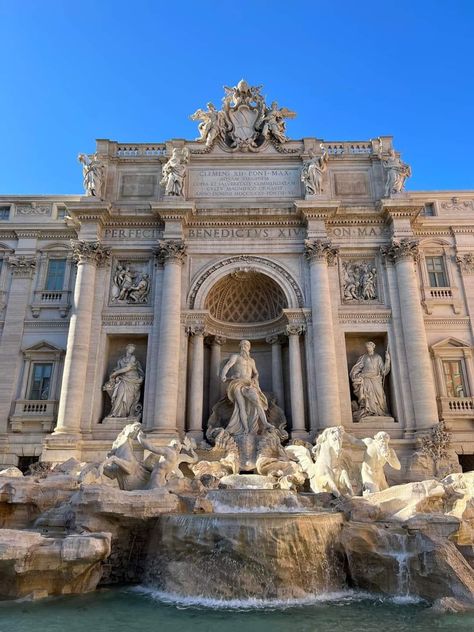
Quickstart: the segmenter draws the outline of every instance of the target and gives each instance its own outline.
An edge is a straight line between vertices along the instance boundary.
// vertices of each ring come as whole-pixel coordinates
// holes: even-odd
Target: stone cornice
[[[341,204],[339,200],[319,199],[315,196],[315,198],[311,200],[297,200],[293,203],[298,212],[299,211],[302,216],[307,222],[313,220],[321,220],[326,221],[335,216]]]
[[[339,252],[339,248],[333,247],[331,241],[318,239],[306,239],[304,245],[304,256],[308,261],[319,260],[326,260],[328,264],[333,264],[335,261]]]
[[[159,240],[157,249],[155,251],[155,255],[159,263],[165,264],[168,263],[177,263],[181,265],[185,262],[187,245],[184,240],[174,239]]]
[[[78,264],[90,263],[96,265],[100,265],[106,262],[110,257],[111,253],[110,249],[105,247],[98,241],[71,240],[72,258]]]
[[[406,259],[411,259],[416,261],[419,257],[419,241],[414,239],[405,238],[400,240],[393,238],[391,244],[380,248],[380,251],[383,257],[390,261],[397,262]]]
[[[171,221],[172,222],[179,222],[185,226],[191,216],[195,215],[195,206],[194,202],[188,202],[178,198],[174,198],[173,200],[166,200],[156,203],[151,203],[151,210],[158,215],[163,222]]]
[[[75,221],[81,223],[96,223],[102,227],[110,220],[110,214],[111,204],[107,202],[102,201],[95,197],[83,198],[80,202],[70,202],[66,204],[67,212],[70,217]]]
[[[410,199],[407,194],[400,194],[399,196],[395,195],[391,198],[385,198],[381,199],[377,206],[378,210],[383,214],[387,222],[391,222],[397,219],[408,219],[412,224],[424,209],[424,203]]]

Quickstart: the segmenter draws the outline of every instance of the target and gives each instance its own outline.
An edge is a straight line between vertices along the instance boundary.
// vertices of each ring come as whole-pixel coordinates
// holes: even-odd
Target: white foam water
[[[373,600],[382,601],[380,595],[359,591],[348,590],[331,592],[308,596],[298,599],[283,600],[279,599],[238,599],[224,600],[193,596],[187,597],[162,591],[146,586],[135,586],[126,590],[143,594],[160,603],[172,605],[179,608],[192,608],[242,610],[277,610],[331,603],[352,603],[360,601]]]

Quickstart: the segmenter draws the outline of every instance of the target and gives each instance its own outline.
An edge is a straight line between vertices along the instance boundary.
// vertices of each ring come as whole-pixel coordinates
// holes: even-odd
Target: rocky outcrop
[[[0,528],[28,528],[33,525],[36,518],[44,512],[67,502],[79,488],[79,483],[76,477],[63,474],[57,474],[42,478],[36,478],[31,476],[19,477],[0,477]]]
[[[38,593],[42,596],[89,592],[95,589],[101,577],[102,571],[102,562],[109,556],[111,536],[107,533],[99,533],[52,538],[46,537],[37,532],[2,529],[0,533],[0,598],[7,599],[19,598]]]

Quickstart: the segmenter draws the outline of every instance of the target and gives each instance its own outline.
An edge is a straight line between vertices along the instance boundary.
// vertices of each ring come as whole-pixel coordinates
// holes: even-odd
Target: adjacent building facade
[[[403,184],[410,171],[393,150],[391,136],[365,141],[288,140],[283,121],[294,113],[265,103],[258,89],[241,82],[226,92],[222,109],[197,110],[199,141],[171,140],[165,143],[127,144],[99,139],[95,157],[81,156],[86,194],[74,196],[1,196],[0,202],[0,463],[25,467],[34,460],[59,461],[74,456],[86,461],[101,458],[127,419],[140,419],[149,436],[160,443],[184,432],[202,440],[213,408],[226,392],[219,373],[229,354],[237,352],[242,339],[250,340],[262,387],[271,402],[284,410],[292,438],[312,439],[326,426],[341,425],[358,436],[370,436],[382,429],[389,433],[407,469],[421,437],[440,420],[445,420],[452,434],[452,446],[465,470],[474,467],[474,191],[403,191]],[[104,389],[130,343],[144,373],[134,386],[140,400],[114,414],[114,382]],[[367,405],[372,396],[354,368],[370,341],[384,368],[364,375],[383,391],[385,401],[380,410]]]

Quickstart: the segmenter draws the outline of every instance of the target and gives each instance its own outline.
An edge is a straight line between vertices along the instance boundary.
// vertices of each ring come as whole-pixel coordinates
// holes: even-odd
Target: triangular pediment
[[[432,345],[432,349],[449,348],[469,348],[472,346],[465,342],[461,340],[454,337],[448,337]]]
[[[60,353],[64,353],[64,349],[57,347],[49,342],[43,340],[29,347],[23,349],[23,353],[39,352]]]

